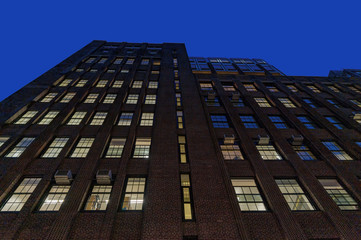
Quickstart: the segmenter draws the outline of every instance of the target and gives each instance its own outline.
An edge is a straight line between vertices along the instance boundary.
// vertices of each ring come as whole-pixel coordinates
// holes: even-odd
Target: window
[[[318,88],[313,85],[308,85],[306,86],[314,92],[317,93],[321,93],[321,92]]]
[[[87,155],[94,141],[94,138],[81,138],[73,152],[70,157],[73,158],[85,158]]]
[[[180,93],[176,93],[176,101],[177,107],[181,107],[182,105],[182,98]]]
[[[127,69],[122,69],[121,72],[122,73],[124,74],[129,73],[129,70]]]
[[[336,142],[330,141],[322,141],[322,142],[335,156],[336,157],[340,160],[353,160]]]
[[[156,95],[147,94],[145,100],[145,104],[156,104]]]
[[[48,93],[40,102],[46,103],[50,102],[56,97],[58,93]]]
[[[155,89],[159,88],[158,87],[158,82],[156,81],[149,81],[148,88]]]
[[[22,117],[17,120],[14,124],[21,125],[28,123],[38,112],[39,111],[28,111],[23,115],[22,116]]]
[[[281,155],[277,152],[273,145],[256,145],[256,147],[258,150],[263,160],[283,160]]]
[[[85,70],[82,68],[78,68],[74,71],[77,72],[83,72]]]
[[[296,108],[296,107],[291,101],[289,98],[278,98],[278,99],[285,107],[290,108]]]
[[[209,99],[208,97],[204,97],[205,99],[205,103],[206,101],[207,106],[220,106],[219,99],[220,98],[216,97],[213,99]]]
[[[213,127],[218,128],[229,128],[228,122],[226,116],[224,115],[211,115],[211,119],[213,124]]]
[[[314,206],[312,205],[302,189],[298,183],[295,179],[277,179],[275,180],[280,190],[292,211],[304,211],[315,210]]]
[[[64,79],[59,85],[59,87],[65,87],[69,85],[72,81],[72,79]]]
[[[182,174],[180,175],[181,181],[182,195],[183,215],[184,220],[192,220],[193,218],[193,213],[191,188],[190,175],[188,174]]]
[[[121,58],[116,58],[114,62],[114,64],[121,64],[121,63],[123,59]]]
[[[109,146],[105,156],[105,158],[119,158],[123,155],[122,154],[126,140],[125,138],[112,138],[109,144]]]
[[[349,101],[351,102],[356,105],[356,106],[361,107],[361,102],[355,99]]]
[[[138,94],[129,94],[127,99],[126,104],[137,104],[139,96]]]
[[[175,78],[179,78],[179,74],[178,70],[174,70],[174,76]]]
[[[220,146],[223,156],[224,159],[227,160],[244,160],[243,156],[240,150],[240,147],[236,144],[221,144]]]
[[[85,63],[93,63],[94,62],[96,58],[94,57],[89,57],[86,61]]]
[[[187,163],[187,154],[186,137],[184,136],[178,136],[179,151],[180,157],[180,163]]]
[[[24,137],[5,157],[16,158],[16,157],[20,157],[21,155],[26,149],[35,139],[36,138]]]
[[[175,85],[175,89],[178,90],[180,89],[180,84],[179,80],[176,80],[174,81]]]
[[[103,103],[107,104],[111,104],[114,103],[115,100],[117,96],[117,94],[107,94],[103,101]]]
[[[298,92],[298,90],[295,85],[291,85],[291,84],[285,86],[292,92]]]
[[[57,138],[55,138],[52,143],[51,143],[46,151],[41,157],[44,158],[54,158],[58,157],[58,156],[63,148],[66,144],[69,139],[70,138],[59,137]]]
[[[149,63],[149,59],[142,59],[141,64],[142,65],[148,65]]]
[[[184,125],[183,116],[183,111],[177,111],[177,119],[178,127],[179,129],[183,129]]]
[[[117,80],[115,81],[114,82],[112,86],[114,88],[121,88],[123,83],[123,81]]]
[[[326,99],[327,102],[331,104],[335,107],[337,108],[341,108],[342,107],[340,103],[339,104],[336,100],[330,99]]]
[[[178,62],[177,58],[173,58],[173,64],[176,69],[178,66]]]
[[[265,99],[267,98],[254,98],[254,100],[258,103],[259,107],[271,107],[271,106],[267,100]]]
[[[353,86],[349,86],[349,89],[357,93],[361,94],[361,91],[360,90]]]
[[[126,64],[133,64],[135,60],[136,59],[129,58],[128,60],[127,58]]]
[[[76,83],[75,87],[84,87],[84,86],[87,82],[89,80],[86,80],[82,79],[84,80],[79,80],[77,84]]]
[[[0,137],[0,146],[1,148],[4,144],[9,138],[10,137]]]
[[[90,69],[90,72],[93,73],[99,71],[96,69]]]
[[[306,145],[294,145],[292,146],[294,150],[302,160],[317,160],[313,153],[310,150]]]
[[[86,114],[86,112],[75,112],[72,117],[68,122],[67,125],[79,125],[85,116]]]
[[[306,116],[297,116],[298,119],[300,119],[298,120],[302,122],[307,129],[317,129],[318,127],[311,119]]]
[[[39,210],[40,211],[59,211],[60,208],[64,201],[66,197],[68,192],[69,192],[70,186],[66,185],[53,185],[50,189],[46,197]]]
[[[266,88],[271,92],[279,92],[279,91],[275,86],[271,85],[266,85]]]
[[[224,91],[229,92],[235,92],[236,90],[234,86],[232,85],[223,85],[223,87]]]
[[[150,149],[151,145],[151,138],[136,138],[135,146],[133,156],[133,158],[149,158]]]
[[[245,128],[259,128],[259,127],[254,117],[250,115],[241,115],[240,118],[241,122],[244,124]]]
[[[340,91],[337,87],[333,86],[328,86],[328,89],[329,87],[332,91],[336,92],[340,92]]]
[[[102,125],[107,115],[107,112],[96,112],[96,113],[93,118],[90,124],[91,125]]]
[[[96,88],[101,88],[105,87],[108,81],[109,80],[101,80],[97,83]]]
[[[49,111],[38,124],[41,125],[46,125],[50,124],[55,117],[59,114],[59,111]]]
[[[262,197],[254,179],[231,179],[232,184],[234,188],[239,206],[242,212],[243,211],[265,211],[267,210]]]
[[[105,63],[107,60],[107,58],[102,58],[97,62],[100,64]]]
[[[338,129],[344,129],[345,127],[337,118],[329,116],[327,117],[328,116],[324,117]]]
[[[336,179],[318,179],[321,184],[325,189],[330,196],[335,202],[339,207],[342,210],[356,210],[360,209],[357,203],[353,198],[339,183]]]
[[[280,117],[282,116],[277,116],[271,115],[270,114],[269,119],[272,121],[276,128],[281,129],[287,129],[288,127],[284,120]]]
[[[22,208],[33,192],[41,180],[41,178],[24,178],[17,188],[15,190],[8,199],[2,207],[0,211],[3,212],[19,212]]]
[[[120,126],[130,126],[131,124],[132,119],[133,115],[133,113],[121,113],[118,124]]]
[[[94,103],[98,97],[99,94],[94,93],[90,93],[85,100],[84,103]]]
[[[145,190],[146,178],[136,178],[128,177],[127,180],[125,191],[123,197],[122,210],[126,211],[139,210],[143,210],[143,206]]]
[[[115,73],[115,69],[109,69],[105,72],[108,73]]]
[[[84,210],[89,211],[105,211],[110,198],[110,195],[112,190],[112,186],[110,185],[94,185],[92,189],[91,193],[87,200]]]
[[[257,90],[253,84],[244,84],[245,89],[248,91],[252,92],[256,92]]]
[[[153,123],[154,113],[142,113],[141,119],[140,126],[153,126]]]
[[[133,88],[142,88],[143,82],[144,81],[134,81],[132,87]]]
[[[204,91],[212,91],[213,89],[213,87],[211,83],[200,83],[201,90]]]
[[[67,103],[71,101],[71,99],[77,94],[74,92],[70,92],[68,93],[64,96],[60,102],[61,103]]]
[[[234,107],[244,107],[245,105],[243,101],[244,100],[240,98],[236,99],[232,98],[234,97],[230,97],[230,100]]]
[[[311,108],[315,108],[319,107],[314,101],[308,98],[304,98],[303,101],[308,104]]]

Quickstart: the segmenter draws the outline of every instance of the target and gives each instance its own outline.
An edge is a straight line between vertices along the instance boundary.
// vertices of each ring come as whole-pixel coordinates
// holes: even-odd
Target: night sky
[[[30,1],[2,1],[0,5],[0,19],[1,33],[0,44],[2,52],[1,60],[2,86],[0,93],[1,101],[93,40],[161,43],[166,42],[178,42],[186,44],[189,56],[216,57],[239,57],[262,58],[275,66],[288,75],[327,76],[330,69],[361,68],[361,39],[361,21],[360,17],[361,1],[306,0],[300,1],[259,0],[255,1],[196,1],[104,1],[79,0],[67,1]]]

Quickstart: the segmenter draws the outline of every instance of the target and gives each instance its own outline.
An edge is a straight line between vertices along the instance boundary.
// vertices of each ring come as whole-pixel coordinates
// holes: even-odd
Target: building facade
[[[361,239],[361,163],[361,78],[335,75],[328,77],[304,77],[288,76],[262,59],[188,57],[184,44],[167,43],[157,44],[94,41],[71,56],[0,103],[0,158],[0,239],[273,239]]]

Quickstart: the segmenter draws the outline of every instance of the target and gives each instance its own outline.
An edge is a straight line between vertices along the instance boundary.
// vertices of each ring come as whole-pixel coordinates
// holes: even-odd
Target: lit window
[[[107,58],[102,58],[97,62],[101,64],[106,62],[107,60]]]
[[[135,60],[136,59],[129,58],[128,60],[127,58],[126,64],[133,64]]]
[[[328,116],[324,117],[338,129],[344,129],[345,127],[339,120],[334,117],[329,116],[327,117]]]
[[[293,92],[298,92],[298,88],[297,90],[296,86],[292,85],[286,85],[289,90]]]
[[[180,163],[187,163],[187,154],[186,137],[184,136],[178,136],[179,151],[180,157]]]
[[[98,88],[102,88],[105,87],[108,81],[109,80],[101,80],[97,83],[96,87]]]
[[[178,70],[174,70],[174,74],[175,78],[179,78],[179,74]]]
[[[183,116],[183,111],[177,111],[177,119],[178,127],[179,129],[183,129],[184,125]]]
[[[141,64],[142,65],[148,65],[149,63],[149,59],[142,59]]]
[[[96,58],[94,57],[89,57],[86,61],[85,63],[93,63],[94,62]]]
[[[316,160],[316,157],[314,155],[306,145],[294,145],[292,146],[294,150],[302,160]]]
[[[245,105],[243,101],[244,100],[240,98],[236,99],[232,98],[234,97],[230,97],[230,100],[234,107],[244,107]]]
[[[339,108],[343,106],[339,105],[341,104],[336,101],[332,99],[327,99],[325,100],[334,106],[334,107]]]
[[[133,154],[133,158],[149,158],[150,149],[151,145],[151,138],[137,138],[135,144],[134,152]]]
[[[220,106],[219,99],[218,97],[217,97],[210,99],[207,97],[205,97],[205,101],[208,107],[209,106]]]
[[[94,138],[81,138],[74,150],[70,157],[73,158],[85,158],[87,155],[94,141]]]
[[[103,103],[108,104],[112,104],[115,100],[117,96],[117,94],[107,94],[103,101]]]
[[[15,190],[8,199],[2,207],[0,211],[3,212],[19,212],[22,208],[33,192],[41,180],[41,178],[24,178],[17,188]]]
[[[318,88],[313,85],[307,85],[308,88],[312,90],[312,91],[316,93],[320,93],[321,92]]]
[[[335,202],[341,210],[357,210],[360,208],[359,207],[357,203],[354,199],[339,183],[336,179],[318,179],[321,184],[325,189],[330,196]]]
[[[180,84],[179,80],[176,80],[174,81],[175,85],[175,89],[178,90],[180,89]]]
[[[74,71],[77,72],[83,72],[85,70],[82,68],[78,68]]]
[[[156,65],[154,66],[159,65],[161,64],[161,61],[158,59],[154,59],[153,61],[153,65]]]
[[[213,87],[211,83],[200,83],[201,90],[205,91],[209,91],[213,90]]]
[[[0,137],[0,147],[4,145],[4,143],[10,138],[8,137]]]
[[[137,104],[139,96],[138,94],[129,94],[127,99],[126,104]]]
[[[69,192],[70,186],[54,185],[53,185],[49,191],[46,197],[39,210],[40,211],[59,211],[60,208],[64,201],[66,197],[68,192]]]
[[[37,111],[27,111],[24,115],[15,122],[13,123],[15,124],[22,125],[27,123],[39,112]]]
[[[77,94],[74,92],[70,92],[68,93],[64,96],[60,102],[61,103],[66,103],[70,102],[70,100]]]
[[[241,122],[244,124],[245,128],[259,128],[259,127],[254,117],[250,115],[241,115],[240,118]]]
[[[114,82],[112,86],[114,88],[121,88],[123,83],[123,81],[117,80],[115,81]]]
[[[121,64],[121,63],[123,59],[121,58],[116,58],[114,62],[114,64]]]
[[[143,206],[145,190],[146,178],[132,178],[128,177],[127,180],[126,186],[123,198],[122,209],[122,210],[126,211],[135,210],[143,210]]]
[[[332,91],[336,92],[340,92],[340,91],[337,87],[333,86],[328,86]]]
[[[295,179],[277,179],[275,180],[280,190],[289,206],[292,211],[302,211],[315,210],[314,206],[313,206],[304,192],[298,183]]]
[[[349,86],[349,89],[360,94],[361,94],[361,91],[355,87],[353,86]]]
[[[91,193],[87,200],[84,210],[89,211],[105,211],[110,198],[110,195],[112,190],[112,186],[110,185],[94,185],[92,189]]]
[[[38,124],[41,125],[47,125],[51,123],[54,118],[58,115],[59,111],[49,111],[44,117]]]
[[[340,160],[353,160],[336,142],[330,141],[322,141],[322,142],[335,156],[336,157]]]
[[[65,87],[69,85],[72,81],[72,79],[64,79],[59,85],[59,87]]]
[[[188,174],[181,174],[180,176],[181,180],[182,196],[183,212],[183,216],[184,220],[192,220],[193,218],[193,214],[191,188],[190,175]]]
[[[236,91],[236,90],[233,85],[223,85],[224,92],[225,91],[232,92]]]
[[[285,107],[290,108],[294,108],[296,107],[291,101],[289,98],[278,98],[278,99]]]
[[[96,112],[96,113],[93,118],[90,124],[91,125],[102,125],[107,115],[107,112]]]
[[[265,211],[267,210],[263,199],[257,186],[255,181],[252,179],[232,179],[232,184],[234,188],[239,206],[242,212],[243,211]]]
[[[177,107],[181,107],[182,105],[182,98],[180,93],[176,93],[176,101]]]
[[[126,140],[125,138],[112,138],[109,144],[109,146],[105,156],[105,158],[119,158],[123,155],[122,154]]]
[[[96,69],[90,69],[90,71],[91,73],[99,71]]]
[[[79,80],[77,84],[76,83],[75,87],[84,87],[84,86],[87,82],[87,80]]]
[[[108,73],[115,73],[115,69],[109,69],[105,72]]]
[[[72,117],[68,122],[67,125],[79,125],[85,116],[86,114],[86,112],[75,112]]]
[[[271,106],[267,100],[265,99],[267,98],[254,98],[254,100],[258,103],[259,107],[271,107]]]
[[[178,62],[177,58],[173,58],[173,64],[176,69],[178,66]]]
[[[211,119],[213,124],[213,127],[218,128],[229,128],[229,125],[227,119],[225,115],[211,115]]]
[[[141,119],[140,126],[152,126],[153,124],[154,113],[142,113]]]
[[[361,107],[361,102],[355,99],[349,101],[351,102],[359,107]]]
[[[266,85],[266,88],[271,92],[279,92],[279,91],[275,86],[271,85]]]
[[[284,120],[279,116],[269,116],[269,119],[272,121],[276,128],[281,129],[287,129],[288,127]]]
[[[243,156],[238,145],[236,144],[222,144],[220,145],[224,160],[244,160]]]
[[[26,149],[34,140],[36,138],[33,138],[25,137],[4,157],[9,157],[13,158],[20,157],[20,156]]]
[[[156,95],[147,94],[145,98],[145,104],[156,104]]]
[[[309,105],[309,106],[313,108],[317,108],[318,106],[313,100],[306,98],[304,98],[303,101]]]
[[[134,81],[132,87],[133,88],[142,88],[143,82],[144,81]]]
[[[133,115],[133,113],[121,113],[118,124],[120,126],[130,126],[131,124],[132,119]]]
[[[124,74],[129,73],[129,70],[127,69],[122,69],[121,72],[122,73]]]
[[[300,119],[298,120],[302,122],[307,129],[316,129],[318,128],[316,124],[309,118],[306,116],[297,116],[298,119]]]
[[[95,93],[90,93],[85,100],[84,103],[94,103],[98,97],[99,94]]]
[[[244,84],[245,89],[248,91],[252,92],[256,92],[257,90],[253,84]]]
[[[46,151],[41,157],[44,158],[54,158],[58,157],[58,156],[63,148],[66,144],[69,139],[70,138],[66,138],[58,137],[59,138],[55,138],[52,143],[51,143]]]
[[[258,150],[263,160],[282,160],[282,156],[277,152],[273,145],[256,145],[256,147]]]
[[[156,81],[149,81],[148,88],[155,89],[159,88],[158,87],[158,82]]]

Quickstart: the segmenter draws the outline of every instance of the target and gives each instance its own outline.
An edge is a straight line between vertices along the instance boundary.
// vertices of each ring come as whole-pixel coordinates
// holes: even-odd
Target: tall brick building
[[[254,239],[361,239],[361,185],[361,79],[357,75],[359,70],[332,71],[329,77],[304,77],[286,76],[276,68],[261,59],[188,57],[184,44],[113,43],[101,41],[94,41],[3,101],[0,106],[1,115],[0,148],[1,159],[0,172],[0,239]]]

